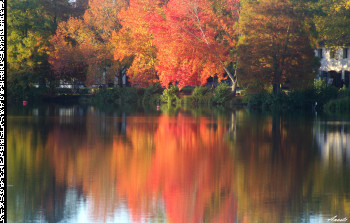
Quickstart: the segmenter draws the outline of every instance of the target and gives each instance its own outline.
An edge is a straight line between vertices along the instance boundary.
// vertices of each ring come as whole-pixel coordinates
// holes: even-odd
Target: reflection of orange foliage
[[[192,117],[180,115],[173,117],[163,116],[159,118],[159,126],[157,131],[154,135],[156,148],[153,161],[151,181],[149,183],[153,191],[162,191],[165,202],[167,215],[171,222],[200,222],[205,220],[217,218],[217,212],[211,213],[212,208],[221,210],[221,204],[232,197],[233,162],[230,156],[229,151],[223,140],[224,126],[219,124],[216,130],[208,128],[212,124],[207,118],[201,118],[195,121]],[[230,210],[231,216],[235,214],[235,209]],[[229,202],[232,206],[235,202]],[[221,216],[226,216],[223,212]]]
[[[237,115],[237,120],[244,124],[234,128],[225,120],[202,117],[194,118],[180,113],[176,116],[126,117],[128,118],[110,117],[92,111],[83,122],[74,118],[69,122],[54,126],[48,133],[42,146],[40,135],[32,130],[33,126],[19,126],[9,129],[7,137],[9,144],[9,180],[17,185],[23,182],[21,172],[29,171],[26,176],[42,176],[43,180],[39,186],[36,178],[25,180],[25,199],[27,207],[42,207],[48,216],[55,216],[59,207],[65,207],[67,202],[76,202],[67,189],[72,188],[77,191],[78,196],[83,195],[91,222],[106,222],[116,211],[127,207],[133,222],[149,221],[154,222],[160,219],[170,222],[279,222],[298,221],[299,214],[311,210],[320,213],[338,213],[343,216],[348,216],[349,206],[347,177],[347,170],[332,163],[331,167],[323,166],[321,160],[314,159],[313,140],[304,140],[314,138],[312,127],[302,121],[298,122],[266,117],[255,118]],[[239,129],[233,139],[227,138],[231,129]],[[228,146],[229,139],[233,141],[234,149]],[[35,150],[30,146],[36,143]]]
[[[146,186],[152,159],[153,137],[153,133],[157,123],[154,123],[148,119],[140,119],[137,117],[131,117],[127,119],[127,126],[126,135],[128,136],[126,141],[121,137],[114,137],[113,144],[113,150],[112,159],[116,162],[114,167],[117,171],[117,182],[116,187],[119,194],[118,195],[128,200],[128,207],[134,220],[136,221],[146,214],[151,212],[153,195],[149,193]]]
[[[223,139],[226,128],[225,124],[202,117],[198,119],[180,114],[174,118],[166,115],[158,117],[127,117],[126,122],[126,136],[122,136],[118,133],[113,134],[111,140],[107,140],[101,137],[98,130],[103,120],[96,121],[96,117],[88,117],[86,130],[74,130],[67,128],[63,129],[57,128],[49,134],[47,147],[52,153],[52,160],[58,181],[71,187],[82,188],[83,192],[88,198],[88,207],[94,220],[106,221],[107,215],[126,202],[132,218],[135,222],[139,222],[146,216],[157,216],[160,212],[164,212],[170,222],[192,222],[211,221],[224,222],[233,221],[236,210],[236,203],[232,185],[233,181],[233,161],[229,148]],[[112,122],[106,120],[105,128],[111,130]],[[72,131],[78,132],[82,137],[74,138]]]

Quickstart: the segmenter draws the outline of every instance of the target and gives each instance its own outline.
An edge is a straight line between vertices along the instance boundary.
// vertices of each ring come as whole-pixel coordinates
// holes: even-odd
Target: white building
[[[332,84],[337,87],[341,87],[344,85],[349,88],[350,80],[350,46],[346,46],[344,47],[338,47],[331,49],[323,47],[319,47],[316,51],[316,55],[321,59],[321,65],[319,69],[319,78],[324,79],[330,84]]]

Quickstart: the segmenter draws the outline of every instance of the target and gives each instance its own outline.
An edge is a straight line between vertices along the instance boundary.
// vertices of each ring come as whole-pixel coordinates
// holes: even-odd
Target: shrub
[[[30,73],[18,73],[20,74],[13,75],[8,77],[6,84],[7,90],[7,98],[9,102],[13,101],[30,100],[39,100],[46,95],[47,95],[48,90],[46,87],[42,87],[38,88],[34,87],[33,83],[37,81],[34,74]]]
[[[318,104],[321,107],[329,101],[338,97],[338,89],[334,86],[329,85],[324,81],[315,81],[314,84],[315,96],[315,100]]]
[[[302,90],[295,90],[290,92],[288,96],[289,98],[290,108],[295,109],[311,109],[315,106],[316,96],[315,90],[312,88],[308,89]]]
[[[230,87],[226,84],[221,84],[217,86],[214,91],[213,103],[216,104],[222,104],[229,99],[230,95],[231,95],[231,91]]]
[[[342,98],[331,100],[325,104],[324,109],[326,112],[331,113],[349,112],[350,112],[350,97],[346,97]]]
[[[341,98],[346,97],[350,97],[350,88],[346,88],[345,84],[344,87],[339,90],[339,95],[337,96]]]
[[[249,108],[266,110],[271,111],[288,111],[286,110],[305,108],[308,106],[311,108],[311,102],[309,105],[308,99],[305,99],[305,92],[301,91],[293,91],[288,95],[283,92],[282,92],[278,95],[269,94],[267,93],[256,94],[251,96],[248,100],[248,106]]]
[[[136,103],[138,98],[137,90],[136,88],[128,87],[122,87],[124,88],[119,87],[115,87],[115,88],[106,89],[106,88],[99,89],[94,95],[94,100],[96,103],[109,104],[119,104],[117,105],[128,103]]]
[[[56,88],[55,91],[57,95],[69,95],[73,94],[73,89],[67,88]]]
[[[142,97],[142,104],[145,105],[149,104],[151,105],[158,104],[161,102],[161,98],[160,98],[163,91],[163,90],[159,83],[157,83],[155,84],[145,88],[144,91],[144,93]]]
[[[201,97],[206,95],[210,90],[208,87],[204,86],[199,86],[195,87],[192,93],[192,96],[195,97]]]
[[[262,107],[263,101],[266,99],[263,99],[267,96],[263,93],[257,93],[259,94],[254,94],[249,97],[248,102],[248,107],[251,108],[261,109]]]
[[[122,104],[137,103],[138,99],[137,89],[133,87],[122,87],[124,88],[119,88],[121,89],[120,91],[121,95],[120,96],[121,102]]]
[[[170,86],[169,88],[164,90],[162,95],[161,96],[161,101],[165,103],[171,104],[175,102],[179,99],[177,95],[178,91],[178,88],[174,86]]]
[[[197,86],[193,91],[191,96],[186,99],[186,101],[190,102],[193,104],[210,104],[212,100],[213,95],[212,94],[209,88],[204,86]]]

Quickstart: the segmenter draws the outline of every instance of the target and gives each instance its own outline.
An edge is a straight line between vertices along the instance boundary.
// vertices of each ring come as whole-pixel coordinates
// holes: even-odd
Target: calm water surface
[[[162,107],[160,111],[115,110],[105,111],[92,107],[50,105],[39,107],[32,106],[9,109],[7,119],[7,222],[170,222],[174,223],[229,222],[326,222],[333,217],[350,219],[350,119],[317,115],[293,115],[275,116],[239,110],[235,111],[196,109],[192,110]]]

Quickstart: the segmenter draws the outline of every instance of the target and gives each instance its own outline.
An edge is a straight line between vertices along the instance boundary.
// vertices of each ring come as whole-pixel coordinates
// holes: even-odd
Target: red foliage
[[[171,83],[176,84],[181,88],[187,85],[196,85],[206,83],[207,78],[217,75],[220,80],[224,79],[224,71],[225,63],[232,60],[230,52],[234,43],[234,27],[235,19],[234,14],[235,2],[231,1],[222,1],[220,5],[214,5],[210,2],[206,0],[170,0],[160,13],[154,13],[150,19],[152,22],[150,29],[154,35],[153,44],[158,48],[157,57],[158,61],[156,68],[162,85],[166,87]],[[227,9],[229,16],[219,13]],[[220,8],[215,10],[215,7]]]

